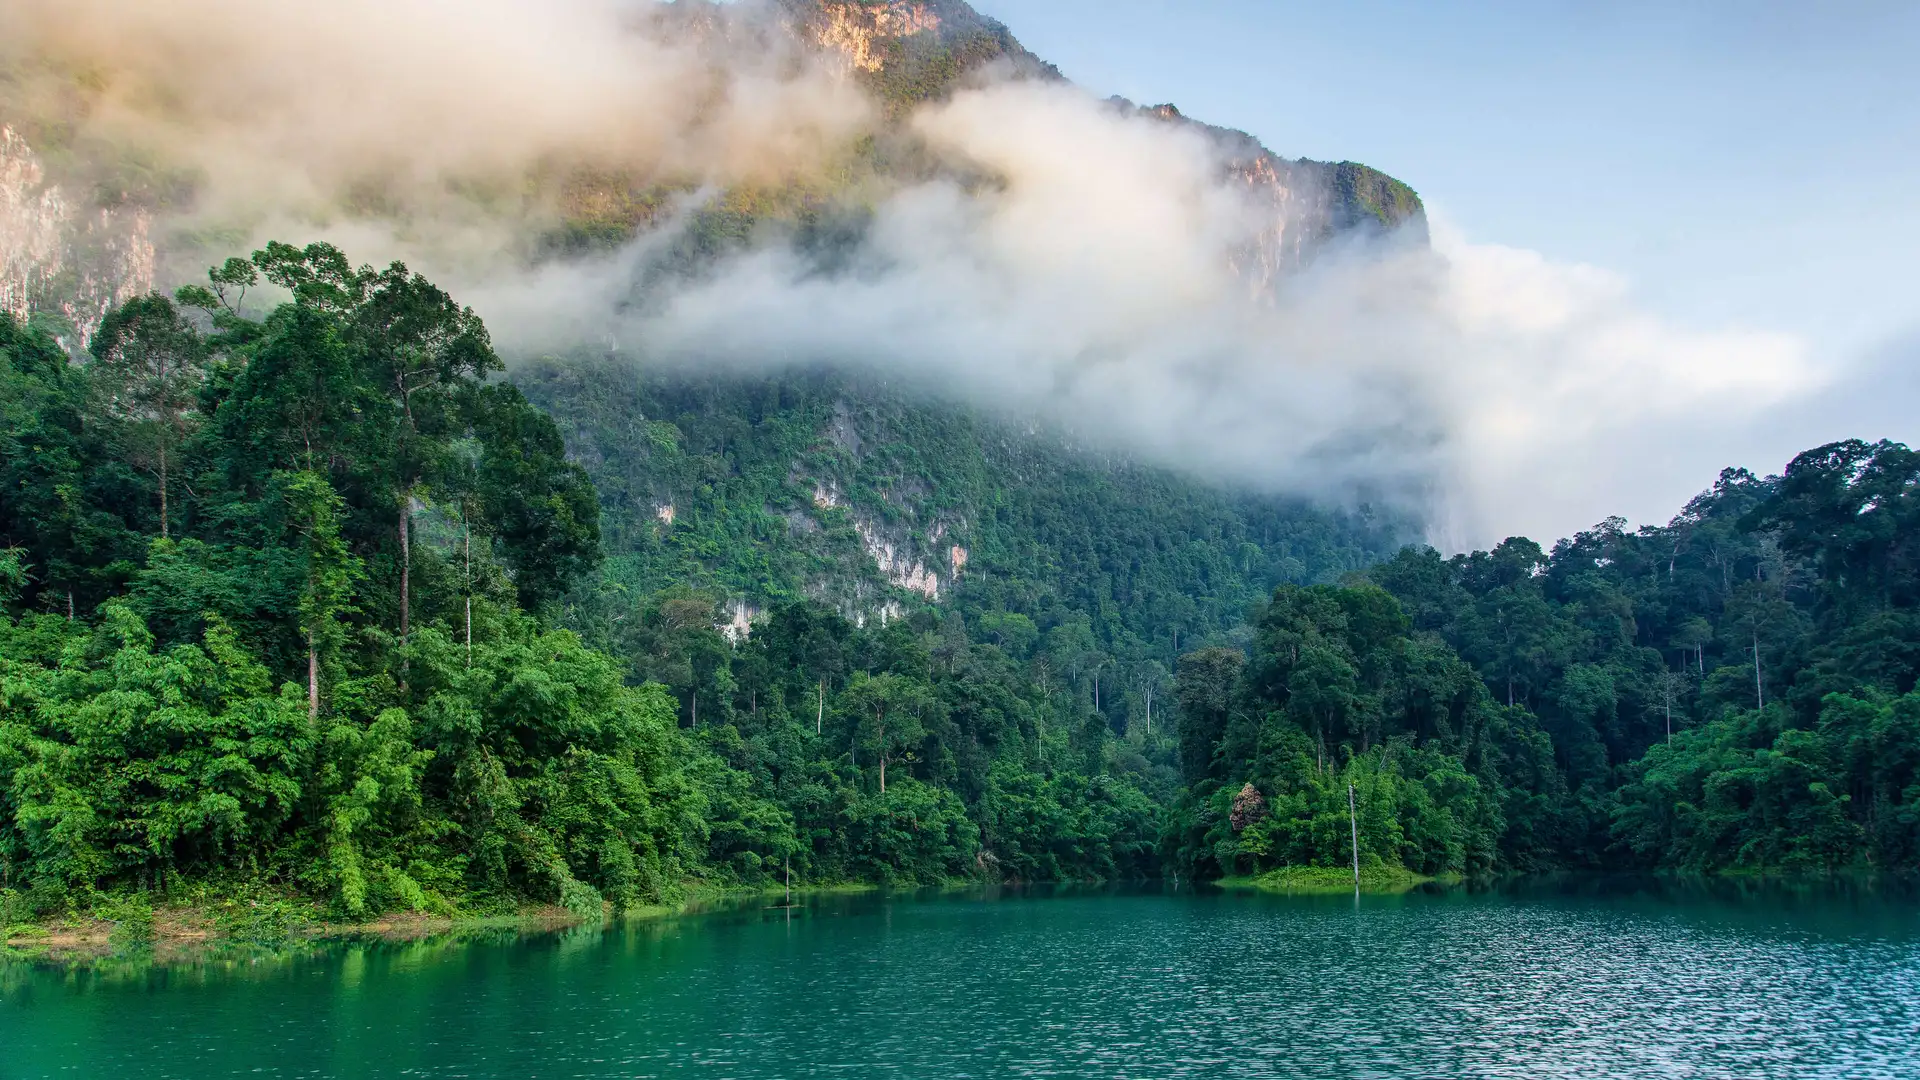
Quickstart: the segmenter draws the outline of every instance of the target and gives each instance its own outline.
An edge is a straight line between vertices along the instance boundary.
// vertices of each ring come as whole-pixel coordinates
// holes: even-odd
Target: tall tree
[[[1176,670],[1177,694],[1179,702],[1178,736],[1182,774],[1191,786],[1210,776],[1215,748],[1226,731],[1245,658],[1239,650],[1224,648],[1208,648],[1180,656]]]
[[[473,389],[468,396],[466,424],[481,448],[473,497],[462,498],[463,505],[480,509],[481,517],[512,572],[522,606],[537,611],[558,598],[570,584],[596,568],[601,554],[598,497],[584,470],[567,459],[564,445],[552,420],[527,402],[514,386],[503,383]]]
[[[929,688],[919,680],[890,672],[875,675],[857,674],[841,696],[841,707],[855,720],[855,740],[866,746],[877,763],[879,792],[885,794],[888,764],[926,737],[925,715],[935,702]]]
[[[320,675],[323,658],[338,648],[345,638],[339,617],[355,610],[351,605],[352,591],[357,580],[364,576],[359,560],[354,558],[341,537],[341,519],[346,505],[322,476],[313,472],[299,472],[284,477],[285,497],[303,542],[305,567],[304,584],[297,607],[307,651],[308,711],[310,719],[318,716],[321,704]]]
[[[143,463],[157,479],[160,538],[170,537],[170,475],[193,421],[204,373],[206,344],[199,332],[165,296],[152,294],[130,300],[107,315],[91,342],[97,384],[108,410],[126,424],[123,429],[134,459]]]
[[[421,484],[431,478],[446,451],[446,443],[459,433],[461,398],[490,373],[503,367],[478,316],[398,261],[378,273],[361,272],[367,295],[353,310],[347,324],[347,339],[355,350],[372,386],[379,388],[396,414],[389,460],[390,478],[398,517],[399,567],[399,632],[403,648],[410,635],[411,595],[411,522],[415,498]]]

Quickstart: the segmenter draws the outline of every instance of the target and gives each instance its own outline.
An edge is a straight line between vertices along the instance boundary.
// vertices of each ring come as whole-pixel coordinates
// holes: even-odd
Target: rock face
[[[814,42],[830,52],[842,55],[852,69],[873,73],[884,70],[884,42],[939,30],[940,18],[933,10],[916,0],[887,0],[883,4],[833,3],[821,5],[819,16],[810,28]]]
[[[83,340],[111,307],[156,285],[152,217],[136,200],[104,204],[82,196],[90,185],[57,183],[18,127],[0,126],[0,308],[19,316],[35,311],[60,317]],[[838,61],[897,118],[920,103],[940,98],[982,76],[1061,80],[1060,72],[1023,48],[1006,27],[959,0],[772,0],[785,30],[758,23],[762,31],[788,35]],[[1332,238],[1356,230],[1396,230],[1423,243],[1426,224],[1418,196],[1407,186],[1364,165],[1292,160],[1273,154],[1246,133],[1199,124],[1168,104],[1139,110],[1163,121],[1196,127],[1218,142],[1227,174],[1243,186],[1267,223],[1254,240],[1232,256],[1233,266],[1257,296],[1309,260]],[[588,171],[565,181],[561,201],[569,225],[549,247],[563,253],[581,244],[616,244],[656,224],[674,203],[670,191]],[[748,25],[725,5],[678,2],[657,11],[661,32],[704,38]],[[746,237],[753,233],[753,220],[716,220],[712,232]],[[1,126],[21,119],[0,115]]]
[[[802,39],[844,59],[846,67],[886,97],[903,90],[908,98],[923,99],[940,96],[981,68],[999,62],[1011,73],[1060,79],[1058,71],[1023,48],[1003,24],[981,15],[962,0],[780,0],[785,11]]]
[[[38,158],[12,127],[0,127],[0,309],[23,320],[33,308],[35,298],[45,293],[60,263],[61,240],[69,215],[59,188],[47,186]]]
[[[843,511],[848,515],[863,550],[885,582],[893,588],[934,601],[940,600],[943,590],[958,582],[969,556],[966,547],[950,545],[944,578],[936,560],[918,549],[910,530],[886,524],[852,507],[835,480],[814,481],[812,501],[816,511]],[[837,409],[825,440],[841,447],[860,445],[845,407]],[[944,522],[936,522],[929,531],[928,541],[936,543],[949,532]],[[821,525],[809,519],[809,531],[818,532]]]
[[[1237,794],[1232,805],[1230,815],[1230,825],[1234,832],[1240,832],[1266,816],[1268,807],[1265,800],[1250,781]]]
[[[149,214],[134,207],[87,206],[70,198],[59,184],[49,183],[43,163],[24,137],[11,126],[0,126],[0,309],[20,320],[35,312],[59,315],[72,331],[71,348],[84,341],[113,307],[153,288],[155,257]]]
[[[1263,295],[1285,276],[1303,267],[1329,242],[1342,235],[1395,233],[1403,242],[1428,243],[1427,223],[1420,199],[1411,187],[1377,170],[1354,162],[1331,163],[1280,157],[1243,132],[1204,124],[1186,117],[1172,103],[1142,108],[1141,112],[1166,122],[1188,126],[1206,133],[1220,148],[1228,176],[1245,187],[1247,197],[1266,223],[1252,243],[1233,256],[1233,269],[1247,282],[1251,294]],[[1131,103],[1116,99],[1119,106],[1132,109]]]
[[[1186,117],[1171,103],[1139,109],[1157,119],[1201,129],[1219,145],[1228,175],[1246,186],[1248,198],[1268,223],[1249,246],[1234,256],[1233,267],[1254,295],[1263,295],[1285,276],[1308,263],[1331,239],[1358,231],[1393,232],[1410,243],[1427,243],[1426,217],[1418,195],[1405,184],[1364,164],[1281,158],[1244,132],[1204,124]],[[802,39],[844,59],[847,69],[887,101],[909,103],[942,96],[988,67],[1015,77],[1061,80],[1060,72],[1026,50],[1003,25],[984,17],[960,0],[786,0],[785,5]],[[1138,108],[1123,99],[1114,99],[1120,108]]]

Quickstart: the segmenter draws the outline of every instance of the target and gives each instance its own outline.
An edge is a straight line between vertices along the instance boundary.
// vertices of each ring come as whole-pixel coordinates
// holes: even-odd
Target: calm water
[[[1473,894],[1462,891],[1365,900],[1120,892],[824,898],[797,909],[748,909],[598,931],[460,943],[341,945],[303,956],[165,966],[123,960],[82,970],[20,965],[0,968],[0,1077],[430,1076],[435,1077],[857,1076],[1318,1077],[1920,1077],[1920,924],[1913,897],[1849,892],[1729,894],[1594,885]]]

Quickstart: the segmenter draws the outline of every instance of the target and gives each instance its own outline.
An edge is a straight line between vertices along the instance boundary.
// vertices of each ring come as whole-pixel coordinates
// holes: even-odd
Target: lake
[[[1920,923],[1912,893],[1839,886],[1803,889],[1581,881],[1486,890],[1430,889],[1400,896],[1291,897],[1243,893],[1073,889],[812,897],[786,908],[759,901],[716,912],[588,930],[461,940],[337,943],[296,954],[222,955],[167,965],[128,956],[84,966],[0,965],[0,1077],[733,1077],[1708,1077],[1920,1077]]]

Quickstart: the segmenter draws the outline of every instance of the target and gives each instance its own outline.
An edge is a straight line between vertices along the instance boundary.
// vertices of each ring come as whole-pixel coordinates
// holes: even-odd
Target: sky
[[[1413,185],[1438,217],[1473,240],[1535,251],[1554,261],[1594,265],[1625,278],[1638,305],[1701,333],[1748,329],[1800,337],[1812,362],[1836,373],[1833,388],[1720,438],[1727,462],[1775,472],[1793,452],[1816,441],[1846,436],[1920,438],[1920,289],[1920,3],[1403,3],[1351,0],[1337,4],[1234,0],[984,0],[978,5],[1078,84],[1145,103],[1173,102],[1190,116],[1250,132],[1281,155],[1367,162]]]
[[[1194,117],[1249,131],[1282,155],[1366,162],[1407,182],[1470,236],[1606,267],[1636,281],[1643,302],[1708,329],[1731,322],[1805,334],[1834,351],[1868,349],[1920,327],[1913,285],[1920,252],[1920,5],[1910,3],[1396,3],[1356,0],[1335,4],[1237,0],[984,0],[979,6],[1078,83],[1148,103],[1172,101]]]

